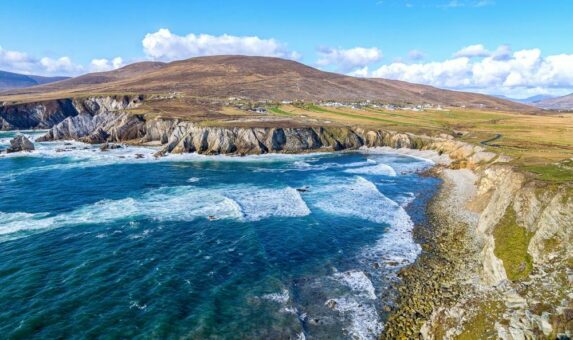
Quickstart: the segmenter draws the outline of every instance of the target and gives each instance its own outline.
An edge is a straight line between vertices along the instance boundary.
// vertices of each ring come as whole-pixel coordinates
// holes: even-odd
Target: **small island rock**
[[[11,153],[25,151],[30,151],[35,150],[34,144],[26,137],[22,135],[18,135],[10,141],[11,147],[7,149],[7,153]]]

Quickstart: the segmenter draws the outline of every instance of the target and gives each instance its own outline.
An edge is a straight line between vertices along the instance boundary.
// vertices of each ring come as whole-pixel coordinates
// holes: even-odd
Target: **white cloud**
[[[318,50],[319,58],[316,64],[323,66],[335,66],[339,71],[346,72],[358,68],[362,68],[372,63],[380,61],[383,56],[382,51],[375,47],[371,48],[355,47],[356,48],[346,49],[322,48]]]
[[[101,72],[113,70],[121,67],[124,66],[123,60],[121,57],[117,57],[110,60],[105,58],[99,59],[93,59],[90,64],[90,68],[89,66],[91,72]]]
[[[408,58],[412,60],[417,61],[421,60],[425,58],[425,53],[419,50],[414,49],[414,50],[409,51],[408,56]]]
[[[482,58],[485,57],[493,57],[496,59],[506,59],[510,58],[512,54],[512,50],[510,46],[506,44],[501,45],[494,51],[489,51],[484,45],[480,44],[475,44],[463,48],[455,53],[454,52],[454,57]]]
[[[369,75],[369,68],[370,67],[366,66],[365,67],[357,69],[349,73],[348,74],[348,75],[356,77],[368,77]]]
[[[490,53],[482,44],[475,44],[477,45],[472,45],[465,47],[458,51],[454,54],[454,57],[466,57],[470,58],[475,57],[486,57],[491,55],[491,51]]]
[[[561,93],[573,91],[573,54],[565,54],[543,57],[540,49],[529,49],[512,52],[507,45],[501,46],[493,52],[485,53],[486,49],[480,45],[473,45],[481,47],[461,49],[467,53],[456,53],[454,57],[447,60],[435,62],[406,64],[402,62],[397,62],[380,67],[372,72],[371,76],[426,84],[446,88],[519,96],[542,93]]]
[[[5,50],[0,45],[0,69],[8,71],[26,73],[30,73],[38,64],[38,60],[31,57],[27,54],[22,52],[16,51]]]
[[[70,75],[77,74],[83,71],[83,67],[80,65],[74,64],[69,57],[63,57],[56,59],[45,57],[41,58],[39,63],[41,66],[40,71],[45,74],[56,75]]]
[[[492,5],[496,4],[494,0],[450,0],[450,1],[439,7],[450,8],[472,7],[478,8]]]
[[[0,47],[0,69],[11,72],[26,74],[47,75],[74,75],[83,71],[83,66],[73,63],[71,59],[66,56],[54,59],[49,57],[37,58],[31,56],[23,52],[6,50]]]
[[[119,57],[108,59],[104,58],[98,59],[94,59],[86,66],[74,63],[70,57],[65,56],[57,58],[44,57],[40,58],[33,57],[23,52],[6,50],[0,47],[0,70],[24,74],[28,74],[48,76],[75,76],[87,72],[99,72],[112,70],[124,66],[123,58]]]
[[[218,55],[237,55],[266,56],[279,57],[293,59],[300,59],[300,54],[296,52],[292,52],[287,49],[285,45],[273,39],[262,39],[256,36],[234,36],[225,34],[218,36],[203,34],[198,35],[191,33],[185,36],[182,36],[171,33],[168,29],[161,29],[156,32],[146,34],[142,42],[145,54],[152,59],[168,61],[182,59],[199,56]]]

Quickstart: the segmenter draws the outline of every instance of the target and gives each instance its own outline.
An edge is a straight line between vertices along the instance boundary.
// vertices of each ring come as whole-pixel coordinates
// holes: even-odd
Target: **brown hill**
[[[142,94],[151,93],[179,92],[198,97],[244,97],[254,100],[304,100],[308,101],[329,100],[373,100],[396,104],[410,103],[415,104],[428,103],[455,106],[479,107],[517,111],[531,111],[536,109],[525,105],[485,95],[446,90],[394,80],[357,78],[323,71],[293,61],[267,57],[227,56],[211,56],[194,58],[169,63],[143,62],[130,65],[114,71],[89,74],[56,83],[5,92],[0,95],[0,101],[24,101],[61,98],[87,94],[134,93]]]
[[[557,110],[573,110],[573,93],[565,96],[555,98],[545,99],[534,103],[534,105],[540,108],[546,109]]]
[[[41,76],[20,74],[11,72],[0,71],[0,91],[35,86],[63,80],[69,77],[45,77]]]

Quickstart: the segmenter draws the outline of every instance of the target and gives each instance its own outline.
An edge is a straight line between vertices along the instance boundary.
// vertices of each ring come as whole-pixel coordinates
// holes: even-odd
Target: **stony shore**
[[[429,207],[430,224],[416,227],[415,236],[425,250],[415,264],[402,271],[401,297],[391,313],[382,338],[492,338],[515,339],[543,337],[552,338],[573,336],[573,214],[573,183],[546,183],[514,168],[510,158],[488,151],[484,147],[461,142],[450,135],[428,136],[362,127],[331,126],[248,127],[208,126],[171,118],[146,119],[144,115],[127,112],[138,105],[139,98],[98,97],[75,101],[36,105],[21,105],[6,111],[0,129],[36,128],[51,128],[41,141],[73,139],[91,143],[124,143],[163,146],[158,156],[170,153],[234,154],[293,153],[350,150],[366,147],[387,147],[396,152],[435,160],[434,174],[444,180],[442,188]]]
[[[450,163],[433,151],[397,150],[401,153],[432,159],[438,164],[427,174],[444,180],[441,188],[428,207],[429,224],[416,226],[414,238],[422,245],[423,251],[415,263],[400,272],[401,282],[397,288],[400,296],[386,323],[381,339],[479,339],[570,338],[573,332],[573,273],[571,265],[571,253],[567,254],[567,244],[571,244],[571,221],[573,213],[570,186],[546,188],[544,184],[525,177],[506,164],[482,164],[456,170],[460,162]],[[514,261],[501,251],[496,229],[504,228],[505,217],[513,210],[513,227],[527,230],[529,237],[524,245],[526,254],[517,277],[506,262]],[[547,239],[554,240],[549,248]],[[551,234],[543,229],[552,229]]]

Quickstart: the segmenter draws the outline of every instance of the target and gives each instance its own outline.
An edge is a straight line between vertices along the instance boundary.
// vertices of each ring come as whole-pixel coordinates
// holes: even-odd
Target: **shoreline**
[[[496,338],[507,339],[572,337],[573,331],[573,298],[573,261],[567,253],[567,244],[573,240],[573,202],[571,185],[550,186],[516,170],[509,164],[493,162],[464,167],[464,158],[436,164],[425,173],[443,180],[437,193],[431,199],[427,209],[428,225],[415,225],[414,240],[421,245],[423,250],[414,263],[400,271],[399,295],[396,307],[391,311],[380,339],[411,338],[436,339],[453,339]],[[522,259],[515,259],[516,255],[499,241],[505,234],[519,232],[523,228],[530,238],[510,247],[524,247]],[[406,154],[428,156],[428,151],[409,150]],[[517,270],[511,264],[517,260],[522,261]],[[508,215],[515,219],[508,224]],[[532,263],[523,270],[524,263]]]
[[[439,138],[391,132],[376,132],[390,136],[391,146],[370,145],[336,152],[362,151],[397,154],[431,161],[435,165],[426,173],[444,180],[437,193],[430,201],[427,211],[429,225],[416,226],[413,233],[416,243],[421,244],[423,250],[414,263],[399,272],[402,281],[398,286],[399,298],[387,321],[381,338],[419,337],[424,338],[451,338],[476,334],[507,339],[526,337],[572,335],[573,322],[567,315],[573,312],[573,260],[567,253],[567,244],[573,241],[573,191],[570,184],[550,186],[514,169],[508,157],[488,152],[482,147],[465,143],[449,138]],[[497,240],[503,237],[497,230],[518,235],[524,229],[529,237],[519,244],[524,253],[515,255]],[[334,151],[316,149],[303,152],[273,152],[260,156],[301,156]],[[211,159],[213,155],[196,154],[205,159]],[[235,159],[244,158],[236,154],[229,157]],[[558,292],[548,300],[547,294]],[[364,135],[370,134],[369,130],[362,130]],[[255,154],[246,158],[259,158]]]

